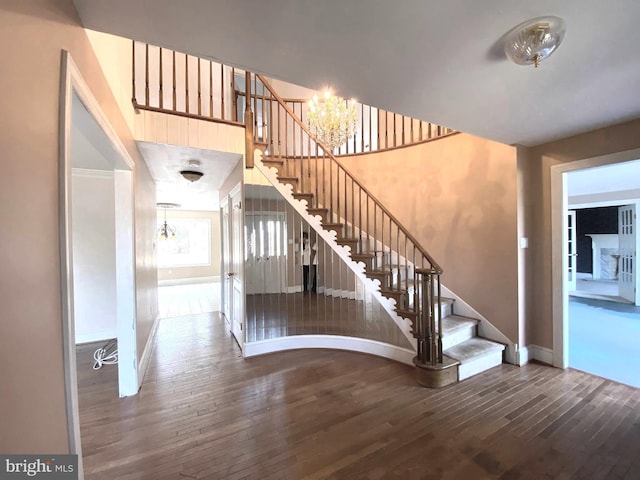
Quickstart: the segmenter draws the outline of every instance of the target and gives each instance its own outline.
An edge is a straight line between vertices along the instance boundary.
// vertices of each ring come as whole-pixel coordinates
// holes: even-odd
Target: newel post
[[[254,124],[253,113],[251,109],[251,73],[247,71],[245,73],[245,112],[244,116],[245,124],[245,164],[246,168],[254,168],[254,146],[253,142],[254,134],[253,130]]]
[[[442,311],[440,302],[441,298],[441,285],[440,280],[441,270],[432,267],[427,269],[416,269],[416,283],[419,292],[416,312],[417,316],[414,335],[417,340],[417,354],[413,361],[416,368],[416,379],[419,384],[431,388],[437,388],[454,383],[458,380],[457,362],[444,359],[442,348]]]

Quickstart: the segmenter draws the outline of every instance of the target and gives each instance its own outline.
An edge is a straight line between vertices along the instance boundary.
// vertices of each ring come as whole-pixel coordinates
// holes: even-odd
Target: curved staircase
[[[479,320],[454,315],[454,299],[443,298],[440,294],[440,267],[382,204],[346,170],[330,152],[326,151],[272,89],[266,80],[258,75],[266,91],[270,92],[269,104],[278,105],[276,118],[285,117],[283,123],[291,121],[298,130],[297,138],[300,144],[279,137],[283,132],[270,130],[267,145],[263,150],[261,166],[276,170],[275,180],[282,185],[290,186],[290,198],[305,202],[307,215],[320,220],[319,225],[323,230],[335,232],[335,243],[348,248],[350,260],[363,264],[365,276],[378,282],[380,295],[395,302],[394,311],[398,316],[411,321],[411,334],[416,340],[418,354],[414,360],[418,382],[428,387],[438,387],[462,380],[502,363],[505,345],[476,336]]]

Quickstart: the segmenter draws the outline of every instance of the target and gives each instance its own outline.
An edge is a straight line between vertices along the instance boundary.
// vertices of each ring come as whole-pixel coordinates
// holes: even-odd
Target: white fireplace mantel
[[[602,268],[601,270],[602,260],[601,253],[602,249],[619,249],[618,234],[585,234],[585,236],[591,237],[593,254],[592,258],[593,266],[593,278],[596,279],[602,278]]]

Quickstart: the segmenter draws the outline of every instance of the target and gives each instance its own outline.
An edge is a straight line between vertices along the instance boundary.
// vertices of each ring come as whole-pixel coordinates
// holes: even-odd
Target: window
[[[210,221],[206,219],[172,219],[167,222],[176,228],[175,236],[168,239],[158,239],[158,267],[165,267],[207,266],[211,265],[211,228]],[[159,222],[159,227],[163,222]]]

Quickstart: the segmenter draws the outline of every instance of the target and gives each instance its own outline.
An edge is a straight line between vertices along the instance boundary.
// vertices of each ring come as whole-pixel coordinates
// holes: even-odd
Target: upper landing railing
[[[134,41],[133,46],[133,103],[135,108],[161,112],[204,120],[244,126],[244,113],[246,109],[246,90],[249,83],[252,110],[254,114],[253,127],[259,138],[262,131],[268,132],[269,113],[276,107],[269,104],[272,100],[259,81],[246,82],[246,71],[205,59]],[[403,147],[447,136],[456,132],[448,128],[367,105],[356,103],[358,111],[358,128],[356,133],[347,143],[332,153],[336,156],[360,154]],[[307,99],[284,99],[285,104],[305,123],[307,115]]]

